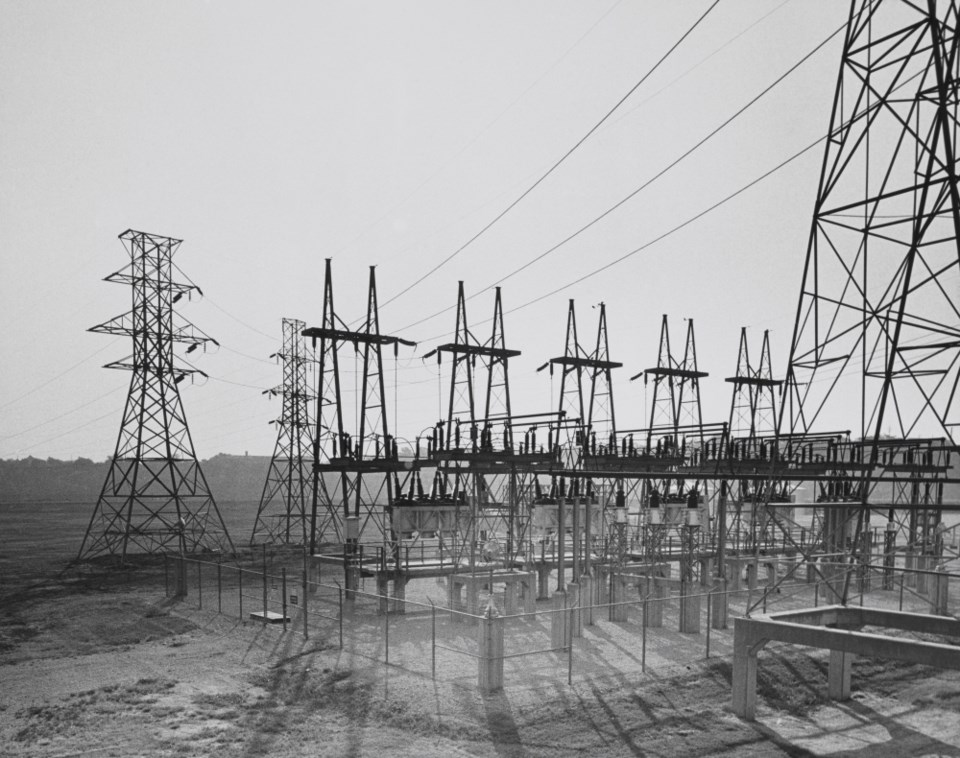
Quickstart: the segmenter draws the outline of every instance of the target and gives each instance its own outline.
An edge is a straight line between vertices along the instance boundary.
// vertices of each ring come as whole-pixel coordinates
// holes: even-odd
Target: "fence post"
[[[164,568],[165,590],[165,597],[170,597],[169,588],[168,565],[168,555],[164,552]]]
[[[338,586],[339,602],[338,600],[339,611],[338,615],[339,623],[339,644],[341,651],[343,648],[343,588]]]
[[[901,573],[901,578],[899,598],[899,610],[902,611],[903,609],[904,584],[905,578],[905,573]]]
[[[580,615],[580,597],[579,588],[576,591],[576,604],[570,606],[568,619],[567,623],[570,630],[568,638],[568,686],[572,685],[572,673],[575,624]]]
[[[281,605],[282,617],[283,631],[287,632],[287,596],[286,573],[286,568],[281,566],[281,581],[282,601]]]
[[[705,658],[709,659],[710,655],[711,624],[712,601],[713,595],[713,591],[711,588],[707,593],[706,603],[707,611],[706,636],[706,643]]]
[[[309,638],[308,621],[308,587],[307,572],[305,568],[302,572],[302,594],[303,632],[305,640]]]
[[[217,569],[217,579],[218,601],[218,614],[222,613],[222,559],[218,556]]]
[[[431,641],[431,655],[432,677],[435,680],[436,672],[436,609],[432,599],[430,599],[432,616],[431,623],[432,636]]]
[[[268,620],[267,614],[268,612],[268,590],[267,583],[268,579],[267,574],[266,551],[266,544],[263,545],[262,575],[263,613],[263,622],[265,626]]]
[[[645,663],[646,657],[647,625],[647,597],[645,596],[642,602],[642,622],[641,626],[642,632],[642,650],[641,663],[642,673],[646,671]]]
[[[389,665],[389,621],[390,615],[389,610],[384,614],[385,626],[385,661],[386,665]]]

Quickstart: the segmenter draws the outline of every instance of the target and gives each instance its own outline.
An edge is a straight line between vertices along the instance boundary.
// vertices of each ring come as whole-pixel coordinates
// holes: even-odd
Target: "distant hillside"
[[[27,458],[20,460],[0,460],[0,503],[21,502],[96,502],[108,470],[108,461],[97,463],[85,458],[69,461],[50,459]],[[270,461],[266,456],[240,456],[220,454],[200,464],[215,499],[219,501],[259,500]]]

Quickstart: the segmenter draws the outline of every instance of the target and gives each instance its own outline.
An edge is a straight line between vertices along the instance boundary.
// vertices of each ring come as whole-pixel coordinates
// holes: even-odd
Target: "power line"
[[[439,175],[454,161],[462,155],[496,124],[542,81],[608,17],[624,0],[616,0],[603,14],[538,77],[469,140],[460,150],[422,181],[401,200],[386,211],[350,241],[341,246],[335,255],[353,246],[369,232],[402,207],[424,187],[434,180]]]
[[[713,204],[650,241],[610,262],[587,273],[547,293],[509,310],[507,313],[512,313],[527,307],[584,281],[626,260],[634,255],[643,251],[688,226],[741,194],[770,176],[824,141],[827,136],[823,136],[791,156],[773,168]]]
[[[714,129],[669,164],[613,205],[569,235],[542,253],[526,262],[498,280],[473,294],[467,299],[472,299],[504,282],[540,261],[573,240],[621,207],[670,171],[714,137],[776,87],[805,62],[820,50],[841,31],[847,27],[845,22],[795,63],[790,68]],[[452,305],[403,327],[400,331],[411,328],[451,311]],[[696,216],[684,223],[690,223],[700,216]],[[509,313],[518,309],[514,308]]]
[[[101,348],[97,350],[43,383],[35,386],[21,395],[7,402],[0,406],[0,410],[8,407],[44,388],[55,381],[59,379],[88,361],[94,357],[117,344],[123,338],[117,338],[108,343]]]
[[[85,408],[106,397],[127,389],[124,387],[116,387],[95,398],[88,401],[67,411],[38,423],[31,427],[9,435],[0,436],[0,441],[10,440],[28,433],[54,422]]]
[[[479,238],[505,216],[543,182],[610,118],[613,114],[659,67],[673,52],[697,27],[716,6],[720,0],[715,0],[709,7],[679,39],[669,49],[594,126],[542,175],[503,210],[462,245],[415,281],[380,305],[382,309],[421,283],[445,265]]]

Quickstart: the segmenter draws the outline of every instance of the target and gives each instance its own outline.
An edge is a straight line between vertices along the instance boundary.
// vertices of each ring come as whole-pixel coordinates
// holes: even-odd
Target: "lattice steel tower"
[[[119,235],[130,256],[130,263],[104,280],[132,286],[132,310],[89,330],[98,333],[130,336],[133,341],[133,356],[104,366],[133,372],[115,453],[77,558],[88,559],[107,554],[124,559],[129,552],[155,553],[171,549],[186,551],[234,549],[196,456],[177,385],[188,376],[201,372],[173,355],[176,343],[188,343],[187,353],[216,341],[176,315],[173,305],[200,288],[191,282],[174,281],[173,256],[182,240],[129,230]]]
[[[826,498],[842,505],[825,509],[824,552],[838,552],[868,568],[871,510],[886,510],[886,561],[894,559],[898,530],[906,531],[908,560],[940,552],[935,535],[950,450],[956,441],[960,377],[960,199],[956,165],[958,70],[958,3],[852,0],[798,304],[779,425],[780,438],[825,428],[852,428],[846,414],[856,408],[852,442],[826,452],[837,480]],[[848,571],[834,595],[846,602],[851,581]]]
[[[816,424],[845,428],[833,411],[857,407],[859,422],[853,432],[863,438],[943,436],[954,442],[960,375],[960,310],[958,304],[960,217],[956,160],[958,59],[958,2],[899,3],[858,0],[852,3],[808,247],[787,376],[781,431],[807,432]]]
[[[278,428],[277,440],[266,478],[251,539],[251,544],[260,541],[283,544],[307,544],[309,532],[309,507],[311,502],[313,421],[312,404],[315,394],[312,390],[315,359],[312,349],[307,345],[301,333],[307,325],[302,321],[284,318],[282,322],[283,344],[281,351],[271,356],[281,361],[283,368],[283,384],[264,393],[273,396],[281,395],[283,404],[280,417],[274,421]]]

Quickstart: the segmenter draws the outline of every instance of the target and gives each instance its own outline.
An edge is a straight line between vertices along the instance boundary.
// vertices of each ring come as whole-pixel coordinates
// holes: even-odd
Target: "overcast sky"
[[[708,1],[294,2],[282,3],[0,2],[0,307],[3,316],[0,421],[0,457],[106,458],[113,452],[130,375],[100,367],[131,352],[125,340],[85,331],[129,308],[130,292],[101,279],[128,261],[117,235],[130,228],[184,239],[175,261],[206,294],[180,312],[223,345],[194,362],[211,376],[205,386],[180,385],[198,455],[272,453],[280,402],[260,394],[281,381],[280,367],[266,358],[278,348],[282,316],[320,324],[324,258],[332,257],[337,311],[349,323],[364,314],[368,266],[375,265],[383,304],[464,245],[581,139],[654,65],[709,6]],[[837,36],[730,124],[596,225],[502,283],[508,347],[524,352],[510,364],[514,412],[544,411],[556,403],[557,382],[535,368],[563,351],[567,300],[575,298],[582,341],[591,341],[601,300],[607,304],[612,359],[622,362],[614,387],[619,428],[644,426],[650,389],[627,378],[656,364],[661,315],[669,314],[672,339],[679,351],[689,317],[695,322],[706,421],[726,421],[741,326],[748,326],[758,352],[763,329],[771,329],[775,374],[785,367],[822,154],[818,146],[735,198],[658,242],[650,243],[818,140],[827,131],[842,37]],[[470,321],[485,340],[494,297],[483,290],[547,251],[653,178],[715,130],[845,22],[846,3],[829,0],[724,0],[585,143],[506,216],[424,281],[380,309],[381,330],[420,343],[387,362],[391,424],[407,439],[439,419],[441,395],[436,363],[420,356],[452,336],[457,280],[465,281]],[[564,290],[566,285],[642,247],[641,251]]]

